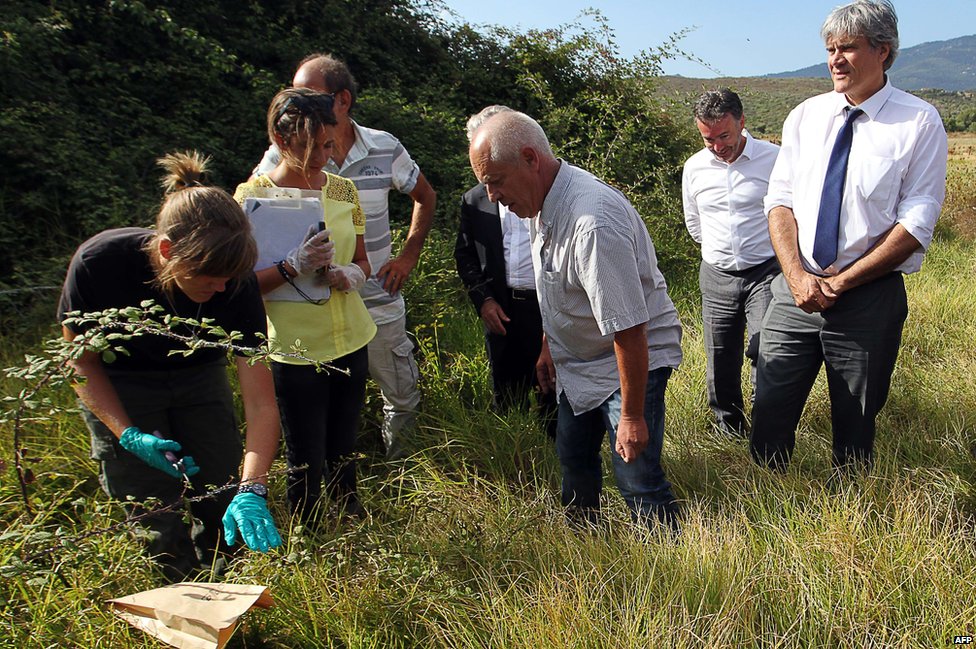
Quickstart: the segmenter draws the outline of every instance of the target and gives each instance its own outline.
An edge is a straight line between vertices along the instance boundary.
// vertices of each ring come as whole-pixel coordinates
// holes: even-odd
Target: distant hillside
[[[753,77],[702,79],[672,76],[656,79],[656,94],[676,120],[691,122],[691,107],[703,91],[729,86],[741,96],[746,111],[747,127],[753,134],[769,139],[778,140],[783,122],[790,110],[806,98],[831,90],[832,86],[829,80],[824,78],[785,78]],[[939,110],[948,131],[976,131],[976,91],[950,92],[939,90],[921,90],[913,93],[933,104]]]
[[[778,140],[783,122],[790,110],[806,98],[829,91],[832,87],[830,80],[814,78],[796,78],[774,79],[763,77],[750,77],[707,79],[668,76],[658,79],[657,94],[668,106],[669,111],[678,120],[691,122],[691,108],[701,93],[705,90],[729,87],[739,94],[745,107],[747,127],[753,134],[768,139]]]
[[[976,90],[976,34],[943,41],[930,42],[907,48],[900,51],[889,74],[895,86],[906,90],[933,89],[953,91]],[[808,67],[792,71],[766,75],[773,78],[827,78],[829,75],[825,61]]]

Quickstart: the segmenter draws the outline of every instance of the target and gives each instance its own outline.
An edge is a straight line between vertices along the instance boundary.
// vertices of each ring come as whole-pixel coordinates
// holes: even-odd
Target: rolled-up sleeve
[[[945,186],[947,166],[947,135],[940,121],[934,121],[926,114],[926,118],[920,126],[917,140],[899,191],[896,219],[921,245],[923,249],[927,249],[933,237],[936,222],[939,216],[945,195]]]
[[[782,142],[780,150],[770,176],[767,193],[764,199],[764,209],[767,216],[773,208],[780,207],[793,208],[793,176],[794,170],[793,157],[798,137],[798,130],[801,119],[801,108],[795,108],[789,115],[783,124]]]

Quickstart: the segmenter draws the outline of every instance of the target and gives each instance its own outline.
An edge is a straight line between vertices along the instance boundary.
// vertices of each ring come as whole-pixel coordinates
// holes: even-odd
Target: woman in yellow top
[[[302,88],[288,88],[275,95],[268,110],[268,138],[282,151],[282,160],[273,171],[239,185],[234,197],[240,202],[259,193],[258,188],[286,187],[319,191],[326,229],[295,244],[295,249],[273,266],[256,269],[259,285],[266,298],[269,338],[273,352],[289,352],[297,349],[307,358],[328,363],[332,370],[318,371],[315,365],[278,354],[272,357],[272,371],[287,449],[288,467],[308,466],[307,470],[288,474],[288,497],[292,512],[307,524],[317,516],[323,479],[331,496],[348,516],[364,514],[357,495],[354,454],[360,412],[364,402],[368,363],[366,346],[377,330],[358,292],[370,273],[364,241],[365,219],[353,182],[323,170],[332,153],[335,121],[332,96]],[[332,292],[327,299],[313,299],[294,284],[299,274],[329,285]],[[291,301],[269,301],[266,294],[288,283],[298,296]]]

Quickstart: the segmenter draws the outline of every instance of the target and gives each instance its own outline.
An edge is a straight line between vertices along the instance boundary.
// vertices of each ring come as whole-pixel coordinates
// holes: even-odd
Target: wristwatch
[[[261,497],[267,499],[268,495],[268,488],[263,484],[255,482],[251,482],[249,483],[243,483],[239,485],[237,492],[238,494],[247,493],[251,493]]]

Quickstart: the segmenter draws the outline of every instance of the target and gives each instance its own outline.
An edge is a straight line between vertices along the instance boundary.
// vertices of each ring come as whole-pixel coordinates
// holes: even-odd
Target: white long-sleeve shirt
[[[745,129],[742,134],[746,141],[743,151],[731,164],[718,159],[707,149],[702,149],[690,157],[683,167],[682,194],[686,226],[693,239],[701,245],[702,257],[705,262],[721,270],[732,271],[744,270],[760,264],[774,256],[763,206],[769,180],[779,149],[775,144],[755,139]]]
[[[830,267],[822,269],[812,257],[822,188],[832,147],[845,118],[844,109],[848,104],[843,93],[831,92],[804,101],[789,114],[783,126],[783,144],[771,176],[765,206],[767,212],[778,206],[792,208],[797,225],[800,254],[805,268],[812,273],[834,275],[861,257],[896,224],[900,224],[921,244],[921,248],[894,270],[910,273],[920,270],[925,250],[931,241],[944,198],[947,160],[947,138],[940,116],[934,107],[918,98],[895,88],[888,81],[883,88],[858,106],[865,112],[855,120],[839,226],[838,257]]]

